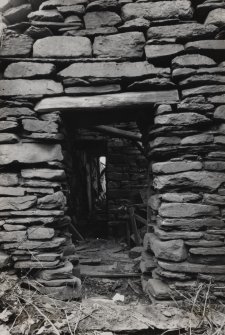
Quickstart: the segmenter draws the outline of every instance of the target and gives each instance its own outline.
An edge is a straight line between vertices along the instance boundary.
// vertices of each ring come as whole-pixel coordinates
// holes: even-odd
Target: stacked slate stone
[[[194,1],[184,0],[159,1],[103,0],[90,1],[86,0],[2,0],[0,6],[2,13],[0,24],[1,44],[0,54],[2,67],[0,84],[1,106],[1,131],[0,162],[2,169],[2,211],[2,246],[8,254],[14,257],[14,267],[22,269],[32,269],[42,262],[48,270],[43,269],[35,278],[52,288],[56,286],[65,291],[65,285],[79,282],[73,276],[73,266],[63,260],[62,251],[66,236],[64,230],[66,206],[63,194],[65,189],[63,173],[66,169],[63,163],[62,147],[63,142],[58,125],[61,121],[59,113],[84,108],[93,108],[102,104],[102,108],[135,106],[141,111],[142,106],[148,111],[149,123],[154,113],[154,126],[147,129],[147,122],[142,126],[145,141],[152,167],[153,182],[149,204],[152,208],[152,223],[155,223],[154,232],[146,236],[146,242],[156,259],[152,261],[148,251],[143,255],[142,269],[148,272],[156,265],[155,275],[163,279],[184,280],[195,279],[200,272],[201,276],[211,275],[218,280],[224,280],[225,268],[223,257],[224,247],[224,185],[225,181],[224,164],[224,116],[225,94],[224,76],[225,46],[224,36],[225,6],[221,0]],[[30,254],[31,243],[33,247],[32,254],[41,255],[39,261]],[[7,231],[7,224],[22,230]],[[29,247],[21,248],[24,238]],[[47,244],[48,257],[42,249]],[[2,255],[3,264],[9,257]],[[37,234],[33,234],[30,228],[37,229]],[[94,95],[91,99],[81,96]],[[156,102],[155,110],[150,107]]]

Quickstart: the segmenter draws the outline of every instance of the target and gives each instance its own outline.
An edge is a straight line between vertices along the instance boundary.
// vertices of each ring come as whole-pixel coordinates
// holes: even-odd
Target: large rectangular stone
[[[225,174],[216,172],[198,171],[187,171],[189,172],[178,173],[173,175],[161,176],[156,177],[153,182],[154,187],[159,190],[162,190],[166,188],[175,188],[182,187],[184,191],[187,187],[189,190],[195,188],[213,191],[220,187],[225,181]]]
[[[61,161],[63,158],[61,147],[60,145],[53,145],[30,143],[19,143],[15,144],[4,144],[0,146],[0,165],[6,165],[14,162],[25,163],[36,163],[47,162],[55,160]]]
[[[16,211],[21,210],[25,210],[31,207],[35,204],[37,200],[36,196],[25,196],[21,197],[0,197],[0,211],[9,210],[14,210]]]
[[[32,48],[33,43],[33,39],[27,35],[20,35],[16,34],[12,35],[4,37],[1,44],[0,53],[0,57],[27,57],[30,55]]]
[[[225,266],[223,265],[211,265],[205,264],[207,265],[199,264],[193,264],[188,262],[176,263],[172,263],[160,261],[158,263],[160,267],[168,271],[177,272],[192,273],[196,273],[196,274],[200,273],[217,274],[225,274]]]
[[[49,99],[47,98],[42,100],[36,105],[35,110],[38,112],[45,112],[57,110],[62,111],[70,111],[74,112],[79,111],[102,111],[106,112],[106,110],[125,109],[130,108],[132,109],[145,106],[151,105],[155,103],[166,103],[170,104],[179,101],[179,98],[177,90],[170,90],[166,91],[161,91],[139,92],[131,92],[116,94],[109,95],[94,96],[90,99],[89,97],[57,97]]]
[[[95,38],[93,48],[93,52],[95,56],[100,57],[105,57],[123,59],[138,59],[142,58],[144,52],[145,38],[143,32],[126,32],[126,33],[104,36],[99,36]]]
[[[125,62],[121,63],[113,62],[104,62],[82,63],[75,63],[66,68],[58,73],[59,77],[64,79],[69,78],[79,78],[91,81],[97,78],[114,79],[118,79],[135,78],[133,79],[152,77],[162,74],[169,74],[171,69],[165,68],[159,68],[152,65],[147,62]]]
[[[52,37],[48,37],[37,40],[34,44],[33,49],[33,57],[44,57],[63,58],[63,57],[67,58],[88,57],[92,57],[92,48],[91,41],[86,37],[82,37],[78,36],[74,37],[68,36],[54,36]]]
[[[63,93],[63,88],[61,84],[56,82],[52,80],[43,79],[39,80],[13,79],[15,80],[0,80],[0,95],[3,97],[19,96],[22,97],[26,96],[29,97],[37,97],[42,96],[57,95]]]
[[[220,214],[219,208],[216,206],[198,204],[186,203],[163,203],[159,209],[159,215],[160,215],[164,217],[174,218],[189,217],[210,216],[216,216]]]
[[[161,1],[153,2],[133,3],[127,4],[122,7],[122,15],[125,21],[141,17],[152,20],[169,19],[178,19],[176,18],[185,19],[192,19],[193,14],[193,10],[191,6],[191,2],[188,0],[179,1],[181,0],[176,0],[172,1]]]

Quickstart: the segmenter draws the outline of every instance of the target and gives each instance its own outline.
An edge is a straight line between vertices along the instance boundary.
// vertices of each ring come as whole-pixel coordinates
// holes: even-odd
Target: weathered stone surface
[[[19,139],[17,135],[10,133],[1,133],[0,136],[0,142],[1,144],[6,143],[15,143],[19,142]]]
[[[58,259],[61,259],[62,255],[61,253],[57,254],[59,253],[49,253],[45,252],[47,253],[36,253],[30,257],[32,258],[30,259],[35,260],[35,259],[37,260],[46,262],[50,262],[54,261]]]
[[[174,60],[173,58],[172,64],[173,68],[180,67],[194,67],[192,68],[199,67],[207,67],[207,66],[211,67],[216,65],[215,61],[210,58],[209,57],[198,54],[193,54],[195,55],[187,55],[177,56]]]
[[[13,173],[1,173],[0,176],[0,185],[3,186],[15,186],[19,184],[19,179],[17,174]]]
[[[225,104],[225,94],[221,94],[219,95],[215,95],[211,97],[207,97],[209,98],[207,99],[209,103],[218,104]]]
[[[48,95],[57,95],[62,93],[63,92],[63,88],[61,84],[51,80],[44,79],[36,80],[20,79],[17,79],[13,80],[0,80],[0,95],[3,97],[20,96],[25,97],[23,96],[32,97],[36,97]]]
[[[33,43],[33,39],[30,37],[26,35],[11,34],[10,36],[6,36],[2,41],[1,47],[0,50],[0,58],[1,56],[8,57],[26,57],[30,55],[32,48]]]
[[[53,228],[37,227],[33,226],[29,228],[28,227],[27,233],[29,241],[30,240],[49,240],[53,238],[55,234],[55,232]]]
[[[112,85],[96,86],[81,86],[69,87],[65,89],[65,93],[68,95],[87,95],[104,94],[117,92],[121,91],[121,86],[116,84],[110,84]]]
[[[1,231],[0,234],[0,243],[13,242],[20,242],[20,243],[26,240],[27,239],[26,232],[27,231],[10,231],[12,232]]]
[[[76,28],[83,28],[83,24],[81,18],[77,15],[69,15],[71,16],[67,16],[65,19],[65,23],[68,23],[66,24],[71,23],[69,24],[73,23]]]
[[[182,90],[182,96],[185,97],[197,95],[207,95],[218,94],[225,93],[225,85],[211,85],[207,86],[203,86],[195,88],[186,89]]]
[[[212,255],[224,255],[225,251],[225,247],[215,247],[207,248],[199,247],[197,248],[190,248],[189,252],[192,254],[197,255],[201,255],[205,256]]]
[[[8,187],[0,186],[0,195],[3,196],[24,196],[25,194],[25,189],[24,189],[21,187]]]
[[[38,140],[36,141],[50,142],[48,141],[54,142],[52,141],[58,142],[64,139],[64,138],[63,134],[57,133],[29,133],[31,134],[25,133],[27,134],[23,134],[23,137],[29,139]]]
[[[225,162],[221,161],[206,161],[204,164],[204,168],[207,170],[216,171],[225,171]]]
[[[58,260],[51,262],[47,262],[34,260],[32,261],[27,260],[25,261],[19,261],[15,262],[14,267],[16,269],[36,269],[51,268],[57,266],[59,264],[60,260]]]
[[[218,107],[217,107],[214,113],[214,118],[220,120],[225,121],[225,105],[223,105]]]
[[[225,40],[201,40],[203,41],[190,42],[185,45],[185,49],[188,50],[197,50],[203,53],[212,53],[212,51],[221,52],[219,51],[224,52],[225,48]]]
[[[180,218],[171,219],[159,217],[157,217],[157,225],[164,230],[168,230],[175,229],[185,231],[192,231],[199,230],[212,227],[217,228],[223,227],[224,226],[224,222],[222,220],[214,218],[209,217],[188,219],[183,218],[179,219]]]
[[[55,8],[59,6],[68,6],[81,4],[85,4],[89,1],[85,0],[49,0],[44,2],[40,5],[40,9],[51,9]]]
[[[4,230],[9,232],[12,231],[19,231],[26,230],[26,226],[22,225],[14,225],[4,224],[3,229],[4,227]]]
[[[121,23],[121,19],[119,15],[114,12],[107,11],[104,11],[100,12],[89,12],[84,15],[84,20],[86,29],[99,28],[99,27],[110,26],[116,26]]]
[[[48,37],[38,40],[34,43],[33,50],[33,57],[52,57],[56,58],[65,57],[69,58],[84,57],[92,57],[92,48],[91,43],[89,39],[85,37],[75,36],[76,37],[64,36],[55,36],[53,37]]]
[[[18,126],[18,123],[15,121],[0,121],[0,132],[4,132],[11,131],[15,130]]]
[[[0,198],[0,209],[1,211],[8,210],[17,210],[15,211],[21,210],[25,210],[31,207],[35,204],[37,200],[36,196],[26,196],[22,197],[8,197]]]
[[[172,218],[189,217],[210,216],[215,216],[219,215],[219,208],[216,206],[204,205],[200,204],[182,203],[162,203],[159,209],[159,215],[166,217]]]
[[[66,239],[64,238],[57,237],[49,241],[33,241],[35,240],[30,241],[25,238],[24,237],[25,232],[24,231],[20,231],[18,232],[5,232],[2,234],[12,234],[10,235],[11,237],[13,233],[15,239],[12,241],[12,240],[9,241],[5,240],[3,245],[2,248],[6,250],[11,249],[27,250],[26,249],[30,250],[41,249],[39,250],[46,249],[54,249],[60,246],[64,243],[65,243]],[[18,243],[5,243],[5,242],[14,242],[14,241]],[[21,242],[18,236],[21,236],[22,241]],[[18,234],[16,239],[14,234]],[[0,233],[0,242],[1,240],[1,231]],[[7,235],[8,240],[10,237]]]
[[[159,176],[154,179],[154,187],[159,190],[166,188],[176,187],[191,188],[197,188],[204,189],[212,191],[218,189],[225,181],[225,174],[217,172],[199,171],[189,171],[187,172],[179,173],[172,175],[163,176]]]
[[[85,12],[85,7],[82,5],[72,5],[70,6],[61,6],[57,7],[58,12],[59,12],[63,15],[69,15],[69,14],[73,15],[77,15],[79,16],[84,14]]]
[[[162,277],[162,278],[166,278],[170,280],[175,280],[184,281],[191,280],[192,278],[192,277],[184,273],[180,273],[167,271],[164,270],[159,267],[158,266],[156,270],[155,268],[155,273],[153,273],[153,276],[156,272],[156,275]]]
[[[174,137],[157,137],[152,141],[150,143],[150,147],[153,148],[163,146],[167,146],[176,145],[180,144],[181,139],[178,137],[172,136]]]
[[[203,198],[205,203],[215,205],[224,205],[225,203],[225,196],[224,196],[217,194],[204,194]]]
[[[48,133],[57,133],[58,129],[58,125],[54,122],[48,121],[44,121],[29,119],[23,119],[22,122],[23,128],[25,131],[32,132],[43,133],[47,132]]]
[[[18,108],[16,107],[12,108],[6,107],[2,107],[4,108],[0,108],[0,120],[3,119],[5,119],[9,117],[17,117],[30,116],[34,116],[35,114],[35,112],[26,107],[22,108]]]
[[[20,143],[16,144],[4,144],[0,146],[0,165],[4,165],[9,164],[13,162],[26,163],[38,163],[50,161],[55,160],[61,161],[63,158],[61,149],[61,145],[49,145],[45,144],[27,143]]]
[[[155,173],[160,174],[158,173],[167,174],[181,172],[186,171],[197,170],[201,170],[202,168],[202,163],[197,161],[190,161],[185,160],[181,161],[175,161],[161,162],[152,164],[152,169],[153,173]]]
[[[184,49],[183,45],[177,44],[167,44],[163,45],[146,45],[145,48],[145,52],[147,60],[157,59],[166,58],[170,58],[182,52]]]
[[[84,97],[63,97],[48,99],[43,99],[36,105],[35,110],[38,112],[44,112],[57,110],[64,111],[69,111],[74,110],[78,111],[91,110],[101,110],[105,111],[105,108],[109,108],[120,109],[126,107],[139,107],[143,106],[152,105],[152,103],[163,103],[167,102],[169,103],[173,103],[179,100],[178,94],[177,90],[170,90],[168,91],[161,91],[139,92],[131,92],[116,94],[96,96],[93,96],[91,100]]]
[[[87,11],[98,11],[111,10],[116,11],[118,7],[118,4],[117,0],[95,0],[97,1],[90,2],[87,6]]]
[[[4,73],[4,77],[7,78],[28,78],[43,77],[48,76],[54,72],[55,71],[55,67],[53,64],[49,63],[45,63],[25,62],[20,62],[16,63],[9,64]]]
[[[24,34],[28,35],[32,38],[36,40],[42,38],[50,36],[54,35],[53,34],[50,29],[46,27],[41,27],[31,26],[24,32]]]
[[[100,27],[98,28],[87,29],[73,30],[68,30],[66,34],[66,35],[71,36],[82,36],[93,37],[101,35],[109,35],[114,34],[118,32],[117,28],[113,27]]]
[[[42,198],[39,198],[37,204],[37,208],[42,209],[50,209],[59,208],[64,209],[66,205],[66,199],[64,195],[61,191],[59,191],[53,194],[49,195],[48,195]]]
[[[190,202],[194,201],[201,200],[202,196],[198,194],[192,193],[165,193],[159,196],[160,198],[161,199],[165,201],[172,202],[182,203],[183,202]]]
[[[147,79],[137,82],[135,82],[129,85],[128,88],[128,89],[132,91],[135,90],[141,91],[142,90],[148,90],[156,88],[168,88],[168,89],[176,87],[174,83],[170,81],[170,78],[153,78],[151,79]]]
[[[19,22],[26,21],[27,17],[27,15],[31,12],[32,8],[30,4],[23,4],[23,5],[16,7],[9,8],[8,10],[4,12],[4,17],[11,23],[15,23]]]
[[[169,73],[167,68],[161,69],[163,68],[157,68],[147,62],[128,62],[118,63],[114,62],[84,63],[75,63],[66,68],[58,73],[59,78],[78,78],[90,80],[97,78],[113,79],[117,79],[122,78],[122,79],[129,78],[143,78],[156,75]]]
[[[185,260],[187,257],[187,251],[184,244],[184,241],[180,240],[164,241],[160,241],[155,234],[149,234],[149,237],[151,249],[156,257],[160,259],[171,261],[178,262]]]
[[[98,57],[113,57],[127,59],[138,59],[142,58],[144,50],[145,38],[143,32],[126,32],[128,33],[114,34],[116,35],[100,36],[96,37],[94,41],[93,50],[94,55]]]
[[[141,3],[137,3],[127,4],[122,7],[122,15],[125,21],[141,17],[152,20],[177,18],[184,19],[191,19],[193,14],[190,2],[186,0],[180,1],[175,0],[170,2],[166,1],[162,1]]]
[[[200,86],[205,84],[209,85],[212,84],[216,85],[221,84],[225,84],[225,77],[222,75],[217,75],[213,74],[215,75],[194,75],[179,82],[179,85],[185,87],[192,87],[197,85],[201,85]]]
[[[81,282],[79,278],[73,277],[74,279],[73,287],[71,284],[71,286],[66,283],[66,281],[63,281],[63,286],[51,287],[50,285],[49,287],[45,286],[39,286],[41,285],[37,286],[40,287],[40,292],[45,295],[47,295],[52,298],[54,299],[63,300],[68,300],[77,299],[81,297]],[[48,283],[51,284],[51,283],[52,282]]]
[[[225,9],[221,8],[211,10],[207,17],[205,21],[206,26],[207,25],[212,24],[218,26],[223,26],[225,23]]]
[[[158,236],[160,240],[165,240],[163,241],[170,240],[178,240],[176,239],[189,240],[200,239],[204,236],[203,232],[197,231],[164,231],[157,227],[155,227],[154,230],[156,235]]]
[[[196,273],[196,274],[200,273],[224,274],[225,272],[225,266],[223,265],[211,265],[193,264],[188,262],[176,263],[171,263],[167,262],[159,261],[159,266],[164,269],[173,272],[177,272],[192,273]]]
[[[212,112],[214,109],[214,105],[205,103],[187,103],[183,102],[179,104],[178,103],[177,108],[178,112],[201,112],[205,113]]]
[[[27,178],[34,178],[52,180],[65,180],[66,177],[65,172],[64,170],[54,169],[46,169],[42,168],[44,169],[25,169],[21,170],[21,173],[22,177]]]
[[[64,20],[63,16],[56,10],[52,9],[53,10],[41,10],[35,11],[29,14],[28,17],[31,20],[38,21],[42,21],[59,22],[63,22]]]
[[[137,18],[137,19],[126,21],[123,25],[118,27],[118,28],[120,32],[137,31],[146,31],[146,30],[150,25],[150,21],[143,18]]]
[[[222,241],[218,241],[214,240],[210,241],[202,239],[203,240],[196,241],[198,240],[192,240],[194,241],[188,240],[190,241],[185,241],[185,243],[186,245],[192,247],[197,248],[201,247],[200,248],[204,247],[202,248],[208,248],[222,246],[224,247],[224,242]]]
[[[5,253],[1,251],[0,254],[0,269],[1,269],[5,267],[9,264],[10,260],[10,256]]]
[[[204,25],[197,23],[186,23],[184,24],[179,24],[175,25],[163,26],[150,27],[147,33],[148,39],[159,39],[172,38],[176,38],[176,40],[192,40],[196,38],[209,38],[213,36],[216,33],[217,29],[215,26],[211,25]]]
[[[145,290],[148,294],[152,295],[155,299],[160,300],[166,300],[171,299],[171,292],[169,286],[165,283],[158,279],[149,279],[146,286]]]
[[[44,270],[39,272],[37,276],[37,279],[47,280],[47,281],[59,279],[64,279],[71,278],[72,276],[73,267],[72,263],[68,262],[66,262],[64,266],[54,269],[48,270]]]
[[[197,135],[189,136],[182,139],[181,141],[181,145],[196,145],[212,143],[214,138],[212,134],[199,134]]]
[[[177,113],[156,116],[154,121],[156,125],[172,125],[185,126],[198,125],[205,124],[210,122],[210,119],[201,114],[195,113],[191,112],[193,113],[181,113],[177,114]],[[192,94],[189,92],[185,92],[189,90],[185,90],[181,92],[184,96],[188,96]]]

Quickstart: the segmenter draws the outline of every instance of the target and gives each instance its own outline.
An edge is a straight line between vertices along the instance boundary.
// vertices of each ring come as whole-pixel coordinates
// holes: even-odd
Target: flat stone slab
[[[19,197],[1,197],[0,200],[0,211],[9,210],[14,210],[16,211],[21,210],[25,210],[31,207],[36,204],[37,199],[36,196],[25,196],[21,197],[17,196]]]
[[[58,73],[58,76],[63,79],[68,78],[77,78],[86,79],[90,81],[96,78],[115,79],[138,78],[143,78],[151,76],[157,76],[157,74],[169,74],[171,69],[165,68],[159,68],[152,65],[147,62],[122,62],[124,63],[110,62],[84,63],[75,63],[66,68]]]
[[[195,264],[186,262],[178,263],[172,263],[159,261],[158,263],[160,267],[166,270],[173,272],[195,273],[199,273],[216,274],[225,274],[225,266],[223,265],[211,265]]]
[[[193,68],[204,67],[208,67],[216,66],[216,64],[214,60],[206,56],[205,56],[198,54],[195,54],[191,55],[185,55],[179,56],[174,59],[173,58],[172,64],[173,68],[182,67],[189,67]]]
[[[154,179],[153,184],[156,189],[161,190],[166,189],[164,188],[182,187],[184,191],[187,187],[189,190],[195,188],[213,191],[219,188],[225,181],[225,175],[224,173],[204,171],[189,171],[185,172],[163,176],[159,176]]]
[[[15,186],[19,184],[19,179],[17,174],[15,173],[1,173],[0,176],[0,185],[3,186]]]
[[[184,19],[192,19],[193,12],[190,1],[186,0],[181,1],[175,0],[170,2],[166,1],[149,2],[143,3],[137,3],[125,4],[122,8],[122,16],[124,19],[126,21],[141,17],[152,20],[169,19],[175,18]]]
[[[55,65],[50,63],[45,63],[25,62],[20,62],[16,63],[13,63],[7,66],[7,67],[4,73],[4,77],[7,78],[28,78],[43,77],[48,76],[53,73],[55,69]]]
[[[40,144],[30,143],[17,143],[15,144],[2,144],[0,147],[0,165],[4,165],[9,164],[14,162],[25,163],[37,163],[46,162],[54,160],[58,160],[59,161],[63,160],[61,146],[57,144],[57,145]]]
[[[15,34],[15,35],[5,37],[2,42],[0,52],[0,57],[29,57],[29,56],[31,52],[33,43],[33,39],[30,37],[26,35],[19,35],[19,36]]]
[[[114,12],[108,11],[99,11],[97,12],[89,12],[84,15],[84,20],[86,29],[90,29],[102,27],[116,26],[121,23],[121,19],[119,15]],[[90,4],[95,3],[97,2],[93,2]]]
[[[19,118],[25,116],[35,116],[35,112],[28,108],[24,107],[6,107],[2,107],[4,108],[0,108],[0,120],[3,119],[5,119],[9,117],[14,117]]]
[[[148,39],[157,39],[174,38],[177,40],[188,40],[196,38],[208,38],[212,36],[217,30],[216,26],[210,25],[205,25],[197,23],[187,23],[185,24],[181,24],[165,26],[161,26],[151,27],[149,28],[147,33]]]
[[[12,239],[13,238],[14,238],[13,242],[17,242],[15,243],[4,243],[2,247],[3,247],[4,250],[13,249],[26,250],[26,249],[30,250],[41,249],[53,249],[57,248],[63,244],[66,240],[65,238],[61,238],[57,237],[49,241],[36,241],[32,240],[32,241],[27,240],[26,232],[20,231],[21,232],[17,232],[17,236],[15,237],[15,232],[12,232],[14,233],[14,237],[12,237],[10,241],[4,240],[4,242],[12,242]],[[19,237],[22,239],[23,243],[22,244],[20,240],[19,242]],[[8,234],[7,238],[8,240],[10,237],[8,237],[13,235],[9,235]],[[0,242],[1,240],[1,231],[0,233]],[[7,232],[9,234],[13,234],[11,232]],[[25,239],[24,237],[24,233],[26,237]],[[3,235],[2,238],[4,239]]]
[[[198,50],[204,53],[205,52],[209,52],[209,53],[213,51],[219,52],[220,51],[224,52],[225,48],[225,40],[201,40],[203,41],[190,42],[185,45],[185,49],[188,50]]]
[[[184,49],[183,45],[177,44],[168,44],[164,45],[147,45],[145,46],[145,50],[146,58],[149,60],[155,59],[156,60],[160,58],[170,58],[182,52]]]
[[[30,240],[50,240],[54,237],[55,233],[54,229],[53,228],[39,227],[31,226],[33,227],[28,228],[27,233],[29,241]]]
[[[40,5],[40,9],[51,9],[55,8],[59,6],[69,6],[81,4],[85,4],[89,1],[85,0],[49,0],[44,2]]]
[[[86,37],[74,36],[76,37],[68,36],[55,36],[51,37],[47,37],[42,39],[37,40],[34,44],[33,49],[33,57],[56,58],[71,58],[88,57],[92,57],[92,48],[91,41]]]
[[[158,227],[163,229],[164,230],[168,230],[175,229],[185,231],[194,231],[201,230],[207,228],[219,228],[224,227],[224,223],[222,220],[210,217],[198,218],[169,218],[157,217],[157,223]]]
[[[20,171],[23,178],[27,178],[31,179],[35,178],[39,179],[56,180],[65,180],[66,177],[65,172],[64,170],[52,169],[24,169]]]
[[[56,82],[52,80],[43,79],[37,80],[19,79],[15,79],[13,80],[0,80],[0,95],[3,97],[19,96],[25,97],[23,96],[30,97],[34,97],[54,95],[62,94],[63,92],[63,88],[61,84]]]
[[[45,121],[29,119],[23,119],[22,122],[23,128],[25,131],[37,133],[57,133],[58,131],[58,124],[54,122],[49,121]]]
[[[153,163],[152,165],[152,169],[153,173],[160,174],[168,174],[186,171],[197,170],[201,170],[203,166],[201,162],[196,161],[192,161],[184,160],[182,161],[172,161]]]
[[[170,91],[134,92],[129,92],[125,93],[108,95],[94,96],[91,99],[87,97],[61,97],[49,99],[47,98],[42,100],[36,105],[35,110],[38,112],[46,112],[55,110],[76,112],[77,111],[85,111],[101,110],[106,111],[107,108],[112,110],[126,108],[131,108],[144,106],[151,105],[154,103],[174,103],[180,100],[179,98],[177,90],[169,90]]]
[[[94,55],[98,57],[103,57],[130,59],[138,59],[142,58],[144,52],[145,38],[143,32],[128,32],[124,33],[118,34],[113,35],[101,36],[96,37],[94,41],[93,50]]]
[[[219,209],[217,206],[207,205],[198,204],[184,203],[164,203],[160,206],[159,211],[159,215],[170,218],[192,217],[211,216],[218,216],[220,213]]]

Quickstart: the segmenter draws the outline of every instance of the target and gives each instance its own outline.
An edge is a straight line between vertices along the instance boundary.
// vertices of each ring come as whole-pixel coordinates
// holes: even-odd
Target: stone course
[[[87,112],[97,109],[104,112],[132,109],[139,112],[138,124],[143,135],[142,139],[149,162],[150,184],[148,233],[145,238],[141,264],[142,272],[153,277],[146,289],[150,295],[168,298],[168,291],[159,285],[158,280],[170,283],[193,280],[206,274],[216,281],[225,279],[224,255],[225,241],[225,78],[225,52],[224,18],[225,4],[221,1],[200,1],[190,0],[152,1],[148,2],[112,0],[102,1],[73,0],[21,1],[3,0],[0,6],[2,17],[0,25],[1,46],[0,51],[1,70],[0,91],[0,248],[0,267],[5,268],[11,260],[12,266],[22,272],[34,269],[34,278],[43,284],[43,292],[67,299],[71,297],[77,298],[80,293],[80,281],[76,276],[75,266],[63,254],[64,246],[72,243],[67,234],[67,226],[71,223],[68,200],[67,168],[65,154],[68,150],[64,137],[62,113]],[[117,184],[120,175],[113,174],[112,181]],[[116,186],[116,191],[112,198],[113,202],[119,193]]]

